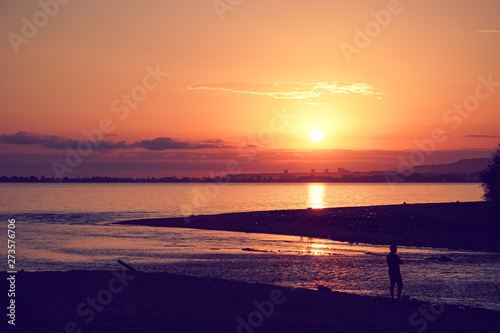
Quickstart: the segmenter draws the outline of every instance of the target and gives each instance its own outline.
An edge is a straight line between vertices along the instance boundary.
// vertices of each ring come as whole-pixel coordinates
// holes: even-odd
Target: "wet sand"
[[[387,298],[359,296],[350,294],[299,289],[295,290],[268,285],[159,273],[143,273],[126,271],[124,275],[107,271],[70,271],[66,272],[19,272],[16,279],[16,326],[13,332],[81,332],[101,333],[126,332],[158,332],[308,332],[412,332],[425,327],[425,332],[487,332],[496,330],[500,321],[500,312],[447,305],[436,305],[430,309],[425,303],[396,301]],[[5,273],[1,273],[2,282],[6,280]],[[413,325],[408,321],[413,317]]]
[[[363,207],[289,210],[223,214],[217,215],[193,216],[186,218],[166,218],[137,220],[118,222],[123,225],[138,225],[160,227],[177,227],[260,233],[280,234],[332,239],[332,240],[386,245],[395,243],[399,245],[500,252],[500,223],[491,212],[489,205],[484,202],[461,203],[411,204]]]

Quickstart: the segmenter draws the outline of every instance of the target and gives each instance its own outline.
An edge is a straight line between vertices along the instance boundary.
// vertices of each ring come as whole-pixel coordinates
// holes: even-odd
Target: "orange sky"
[[[487,157],[500,140],[500,4],[497,0],[451,1],[253,0],[232,7],[227,0],[139,1],[69,1],[65,0],[11,1],[0,2],[0,30],[3,35],[0,51],[0,154],[5,162],[0,168],[0,174],[29,174],[53,176],[52,162],[66,163],[67,147],[76,149],[79,140],[88,140],[83,132],[98,129],[103,120],[108,121],[102,143],[97,144],[67,176],[86,175],[207,175],[210,170],[221,170],[229,160],[242,160],[246,171],[280,170],[284,167],[297,171],[345,166],[361,170],[385,169],[397,166],[397,157],[422,148],[416,142],[433,140],[432,133],[438,131],[442,140],[434,143],[436,152],[424,160],[425,164],[453,162],[461,158]],[[326,135],[320,143],[309,140],[310,129],[320,127]],[[244,160],[249,146],[258,146],[256,158],[251,161]],[[278,113],[290,115],[278,124],[274,119]],[[472,111],[452,109],[465,103]]]

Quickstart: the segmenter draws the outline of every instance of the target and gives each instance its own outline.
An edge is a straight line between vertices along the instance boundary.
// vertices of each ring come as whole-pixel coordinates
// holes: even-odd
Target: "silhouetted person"
[[[387,263],[389,268],[388,271],[390,279],[390,295],[394,300],[394,287],[397,282],[398,287],[397,294],[397,298],[401,300],[401,294],[403,287],[402,278],[400,270],[400,265],[404,263],[397,254],[397,245],[394,244],[390,246],[390,252],[387,256]]]

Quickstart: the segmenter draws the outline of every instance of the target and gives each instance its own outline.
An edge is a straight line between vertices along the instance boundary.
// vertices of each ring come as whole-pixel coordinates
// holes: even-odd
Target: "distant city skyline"
[[[255,173],[245,173],[241,167],[231,169],[236,173],[231,173],[227,171],[210,171],[208,175],[196,176],[190,176],[175,174],[170,175],[131,177],[133,176],[117,175],[111,176],[95,175],[87,176],[83,175],[67,176],[58,178],[51,175],[36,175],[22,176],[16,175],[12,176],[0,175],[0,182],[7,182],[11,181],[18,182],[29,181],[27,182],[49,181],[60,182],[64,179],[74,181],[80,180],[85,181],[99,181],[136,180],[143,181],[147,180],[180,181],[185,180],[201,181],[220,178],[226,181],[240,181],[251,180],[255,181],[278,180],[291,181],[300,180],[304,181],[304,178],[331,178],[357,181],[361,181],[365,177],[383,176],[384,181],[391,182],[419,181],[419,178],[411,177],[421,175],[428,178],[432,182],[441,179],[439,175],[461,174],[464,177],[456,178],[459,182],[466,181],[479,181],[478,174],[488,166],[492,158],[475,158],[473,159],[463,159],[454,163],[448,164],[434,164],[417,166],[410,169],[402,168],[404,169],[373,170],[368,171],[352,170],[340,167],[334,170],[327,169],[321,170],[312,169],[308,171],[306,170],[291,170],[285,169],[280,172],[267,171]],[[380,181],[383,179],[373,178],[368,181]]]

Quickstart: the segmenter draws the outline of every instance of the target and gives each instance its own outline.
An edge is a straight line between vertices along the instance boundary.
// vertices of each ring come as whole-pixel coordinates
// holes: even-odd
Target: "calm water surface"
[[[13,213],[52,213],[56,214],[67,213],[133,213],[172,217],[187,214],[214,214],[232,212],[292,209],[381,205],[408,203],[422,203],[466,201],[480,201],[483,193],[480,184],[331,184],[231,184],[219,185],[214,184],[0,184],[0,212]]]

